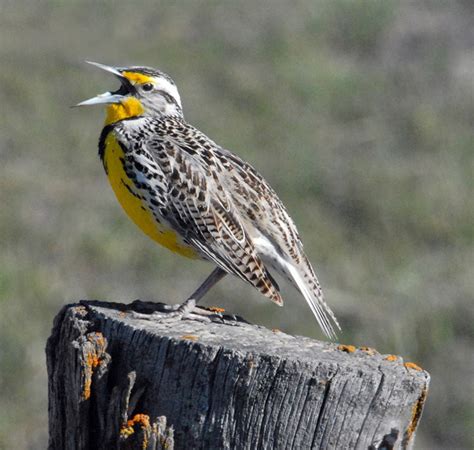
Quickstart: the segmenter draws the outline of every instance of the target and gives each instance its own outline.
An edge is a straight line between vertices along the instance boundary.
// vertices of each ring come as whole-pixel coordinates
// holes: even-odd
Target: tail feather
[[[301,274],[297,267],[287,262],[287,270],[297,288],[305,298],[319,325],[326,336],[331,339],[336,339],[337,335],[335,330],[333,324],[341,331],[341,328],[334,314],[323,298],[320,292],[317,293],[315,289],[312,289]]]
[[[253,242],[259,255],[266,266],[273,269],[281,275],[287,278],[301,293],[307,302],[319,325],[326,336],[331,339],[335,339],[337,337],[334,324],[340,332],[341,328],[334,314],[324,300],[320,285],[308,259],[300,248],[298,254],[299,257],[297,261],[289,256],[278,250],[277,245],[263,233],[261,233],[253,238]]]

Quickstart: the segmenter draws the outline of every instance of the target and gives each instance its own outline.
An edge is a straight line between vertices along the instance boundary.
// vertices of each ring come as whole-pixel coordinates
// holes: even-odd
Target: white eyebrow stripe
[[[179,106],[182,107],[180,96],[178,91],[175,85],[171,83],[163,77],[159,77],[158,82],[158,89],[162,90],[166,92],[174,98],[175,98]]]

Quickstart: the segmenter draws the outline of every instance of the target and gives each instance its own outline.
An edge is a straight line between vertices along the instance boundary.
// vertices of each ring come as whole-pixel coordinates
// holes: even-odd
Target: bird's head
[[[92,62],[87,62],[115,75],[120,80],[121,86],[115,91],[106,92],[76,105],[77,106],[86,106],[102,104],[107,106],[106,124],[110,124],[124,119],[142,116],[182,116],[182,108],[180,96],[173,80],[166,74],[156,69],[145,67],[114,67]]]

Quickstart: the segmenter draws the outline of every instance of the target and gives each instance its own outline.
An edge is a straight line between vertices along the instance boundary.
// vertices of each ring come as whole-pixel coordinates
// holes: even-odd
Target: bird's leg
[[[154,320],[166,320],[175,319],[180,320],[184,318],[190,318],[205,321],[209,320],[206,316],[215,315],[215,313],[208,311],[208,310],[196,307],[197,302],[216,284],[227,274],[225,271],[218,267],[213,270],[213,271],[197,289],[193,292],[189,298],[179,305],[166,305],[163,311],[156,311],[150,314],[146,314],[135,312],[133,312],[133,316],[141,319]]]
[[[192,293],[190,297],[186,300],[177,308],[177,312],[181,312],[185,316],[194,310],[199,300],[216,284],[227,274],[225,271],[218,267],[213,270],[213,271],[197,289]]]

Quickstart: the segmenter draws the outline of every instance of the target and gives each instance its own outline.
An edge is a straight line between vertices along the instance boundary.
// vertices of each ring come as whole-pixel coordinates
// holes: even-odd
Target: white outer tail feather
[[[287,277],[303,296],[307,302],[319,325],[326,336],[331,339],[336,339],[337,335],[332,324],[334,323],[340,332],[341,328],[333,312],[325,302],[322,296],[313,291],[304,278],[300,269],[275,250],[275,247],[266,236],[256,230],[259,233],[253,238],[253,242],[264,263],[267,267],[271,267],[283,276]],[[311,274],[311,278],[315,278],[314,274]]]
[[[337,335],[331,322],[331,319],[340,331],[341,331],[339,324],[332,311],[322,298],[318,297],[310,288],[300,273],[297,267],[288,262],[286,264],[288,272],[294,281],[295,285],[304,297],[307,302],[319,325],[326,336],[331,339],[335,339]]]

